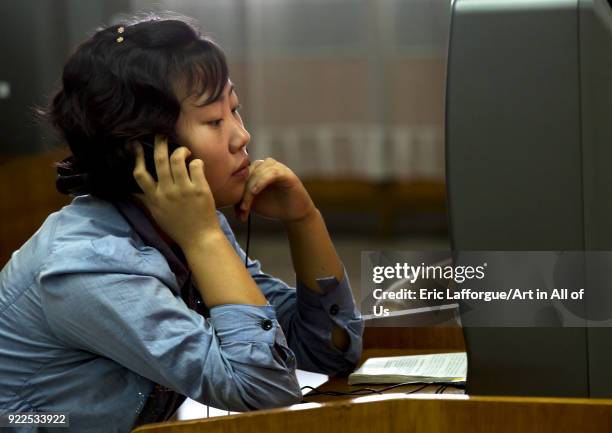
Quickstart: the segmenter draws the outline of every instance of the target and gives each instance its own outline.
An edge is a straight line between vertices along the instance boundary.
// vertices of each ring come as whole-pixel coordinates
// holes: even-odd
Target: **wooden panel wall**
[[[4,266],[12,253],[17,249],[33,234],[48,215],[69,202],[71,198],[59,194],[55,189],[55,170],[53,163],[64,158],[67,153],[66,149],[59,149],[43,154],[20,156],[0,156],[0,267]]]

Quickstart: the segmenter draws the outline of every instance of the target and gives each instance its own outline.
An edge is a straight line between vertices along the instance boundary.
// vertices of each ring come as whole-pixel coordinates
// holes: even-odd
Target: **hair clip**
[[[117,29],[117,33],[120,34],[122,34],[124,32],[125,28],[122,26],[121,26]],[[125,39],[121,36],[120,36],[115,40],[119,43],[120,43]]]

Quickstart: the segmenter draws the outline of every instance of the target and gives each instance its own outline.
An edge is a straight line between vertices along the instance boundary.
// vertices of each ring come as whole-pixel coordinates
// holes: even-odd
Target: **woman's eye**
[[[224,119],[219,119],[215,120],[206,122],[206,125],[208,125],[212,127],[219,127],[223,120]],[[239,109],[243,108],[242,107],[241,103],[234,108],[231,110],[233,114],[237,114]]]

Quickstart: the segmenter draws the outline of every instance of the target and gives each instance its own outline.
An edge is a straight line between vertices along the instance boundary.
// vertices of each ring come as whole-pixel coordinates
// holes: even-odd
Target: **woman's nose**
[[[240,151],[246,148],[249,143],[251,138],[250,133],[246,129],[240,122],[236,122],[236,128],[233,135],[233,144],[232,142],[233,151]]]

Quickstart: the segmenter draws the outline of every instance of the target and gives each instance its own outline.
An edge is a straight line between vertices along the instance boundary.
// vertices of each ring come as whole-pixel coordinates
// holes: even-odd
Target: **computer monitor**
[[[452,250],[539,251],[570,250],[612,250],[612,27],[612,8],[609,0],[454,0],[452,10],[446,93],[446,176]],[[468,359],[467,393],[475,394],[612,397],[612,328],[535,328],[471,327],[464,322]]]

